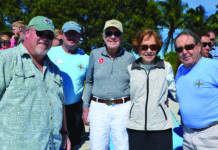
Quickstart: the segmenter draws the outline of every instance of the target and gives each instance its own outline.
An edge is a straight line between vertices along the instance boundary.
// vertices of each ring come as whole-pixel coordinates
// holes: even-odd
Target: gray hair
[[[196,45],[200,42],[200,38],[197,36],[199,35],[197,35],[193,32],[190,30],[185,30],[183,31],[177,35],[177,36],[174,41],[174,45],[176,48],[176,41],[180,36],[184,35],[188,35],[192,37],[193,37],[194,41]]]

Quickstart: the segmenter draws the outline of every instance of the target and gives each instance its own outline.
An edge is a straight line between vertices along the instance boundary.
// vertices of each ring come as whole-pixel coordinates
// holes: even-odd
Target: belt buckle
[[[112,102],[110,102],[114,100],[114,98],[110,98],[106,100],[106,105],[111,106],[112,104],[112,106],[116,104]]]

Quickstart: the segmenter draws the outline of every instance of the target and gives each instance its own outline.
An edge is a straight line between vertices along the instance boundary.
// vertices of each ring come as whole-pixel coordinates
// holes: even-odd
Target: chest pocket
[[[17,87],[19,87],[19,89],[28,90],[33,90],[33,87],[37,84],[34,82],[37,82],[35,78],[35,74],[30,70],[26,71],[18,70],[16,70],[12,81],[13,81],[13,84]]]

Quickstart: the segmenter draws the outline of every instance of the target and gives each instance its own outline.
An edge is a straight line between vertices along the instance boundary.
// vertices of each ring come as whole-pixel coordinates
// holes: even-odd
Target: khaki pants
[[[184,125],[183,130],[183,137],[184,135],[183,144],[183,149],[186,150],[218,150],[218,124],[217,124],[213,126],[203,130],[199,131],[194,130],[186,127]]]

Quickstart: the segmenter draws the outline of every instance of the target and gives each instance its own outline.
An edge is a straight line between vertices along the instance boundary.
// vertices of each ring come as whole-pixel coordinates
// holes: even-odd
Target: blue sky
[[[218,0],[181,0],[184,2],[188,4],[190,8],[194,8],[194,9],[200,5],[202,5],[205,9],[207,17],[208,16],[215,13],[216,11],[216,5],[218,5]]]

